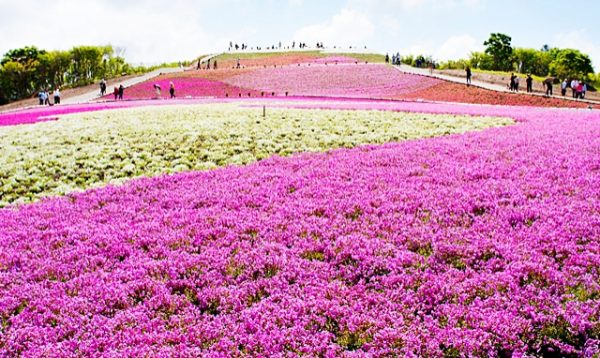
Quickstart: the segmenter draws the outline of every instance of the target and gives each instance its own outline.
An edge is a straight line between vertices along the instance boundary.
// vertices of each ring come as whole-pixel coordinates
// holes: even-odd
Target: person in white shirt
[[[61,96],[59,88],[58,87],[54,90],[53,94],[54,100],[54,104],[60,104],[60,96]]]

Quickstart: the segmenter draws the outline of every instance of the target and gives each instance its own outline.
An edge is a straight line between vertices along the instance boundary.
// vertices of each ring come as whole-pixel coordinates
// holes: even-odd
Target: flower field
[[[161,86],[161,98],[165,99],[170,97],[169,86],[171,81],[176,85],[176,97],[219,97],[223,98],[230,97],[260,97],[261,93],[255,90],[242,88],[224,83],[220,81],[216,81],[199,77],[195,78],[189,77],[172,77],[153,80],[135,85],[127,89],[127,98],[142,99],[157,98],[153,85],[157,84]]]
[[[406,104],[406,109],[426,109],[449,113],[513,113],[518,124],[463,134],[266,159],[255,164],[145,179],[0,210],[0,355],[7,356],[387,356],[597,356],[600,351],[600,195],[600,114],[596,111],[552,110],[500,107]],[[142,138],[141,128],[156,121],[171,122],[167,107],[159,107],[154,119],[145,118],[143,109],[91,113],[35,125],[2,128],[26,131],[35,127],[47,136],[53,125],[65,125],[62,136],[82,130],[71,138],[98,135],[98,131],[83,134],[96,120],[103,121],[109,136],[128,132],[113,129],[121,120]],[[299,116],[300,124],[291,133],[313,127],[308,117],[319,124],[335,114],[325,111],[289,111],[273,112],[273,119]],[[201,122],[195,108],[180,108],[195,120],[173,126],[192,138],[197,125],[216,125],[217,117]],[[370,115],[369,123],[387,122],[388,113],[341,112],[351,122]],[[341,129],[370,133],[355,122]],[[398,131],[389,128],[375,137]],[[336,106],[352,106],[351,102],[338,102]],[[246,137],[253,126],[240,131]],[[278,129],[269,138],[279,138]],[[166,147],[170,138],[156,147]]]
[[[32,126],[0,127],[0,147],[5,148],[0,159],[0,207],[13,203],[29,202],[46,196],[62,194],[94,187],[108,183],[117,183],[129,178],[190,170],[205,170],[229,164],[245,164],[277,155],[287,155],[298,152],[324,151],[335,148],[444,135],[509,124],[508,119],[446,115],[442,116],[372,111],[314,111],[281,109],[268,111],[269,116],[262,118],[258,109],[239,109],[234,105],[209,105],[148,107],[128,110],[84,113],[64,118],[59,121]]]
[[[294,96],[320,96],[366,98],[389,98],[424,89],[439,83],[440,80],[401,73],[393,68],[385,65],[353,64],[308,65],[258,69],[225,79],[224,81],[232,85],[247,88],[252,88],[263,91],[281,93],[287,92]]]

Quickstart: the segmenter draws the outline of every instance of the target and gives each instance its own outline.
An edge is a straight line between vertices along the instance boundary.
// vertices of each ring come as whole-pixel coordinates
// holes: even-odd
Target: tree
[[[493,57],[484,52],[472,52],[469,61],[470,67],[485,70],[493,70]]]
[[[564,49],[558,51],[556,58],[552,62],[549,67],[551,75],[561,78],[566,78],[570,79],[575,78],[581,78],[579,79],[587,78],[589,74],[595,72],[591,64],[591,60],[588,55],[584,54],[577,50],[573,49]]]
[[[499,33],[492,33],[487,41],[484,42],[484,46],[486,46],[485,53],[492,56],[493,60],[493,70],[508,71],[512,70],[512,63],[513,49],[511,45],[512,38],[507,35]]]

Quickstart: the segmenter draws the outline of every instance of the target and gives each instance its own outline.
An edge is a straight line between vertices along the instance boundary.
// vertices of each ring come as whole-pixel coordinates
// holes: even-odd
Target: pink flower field
[[[185,97],[218,97],[222,98],[231,97],[239,97],[240,93],[244,97],[258,97],[262,96],[260,91],[233,86],[222,82],[198,77],[175,77],[173,78],[165,78],[155,81],[150,81],[138,84],[127,89],[126,92],[127,98],[138,99],[143,99],[156,98],[156,93],[153,85],[157,84],[161,86],[161,98],[170,98],[169,87],[171,80],[176,88],[176,97],[184,98]]]
[[[426,88],[438,84],[441,80],[402,73],[389,66],[382,65],[360,64],[323,65],[307,65],[259,69],[228,78],[223,80],[231,85],[263,91],[281,93],[287,92],[294,96],[325,96],[363,98],[390,98]]]
[[[123,186],[103,188],[0,211],[0,356],[351,356],[460,356],[503,357],[538,356],[593,357],[600,353],[600,111],[585,111],[418,103],[351,101],[325,102],[322,106],[501,116],[509,115],[519,121],[516,125],[467,134],[271,159],[247,166],[137,180]],[[323,80],[323,94],[359,93],[359,88],[343,87],[345,65],[330,79],[342,86],[337,92]],[[376,84],[385,67],[366,66],[354,76],[372,76],[374,85],[364,90],[375,95],[381,90]],[[398,79],[395,90],[403,91],[411,85]],[[302,76],[302,68],[284,70],[291,76]],[[277,87],[289,82],[271,77]]]

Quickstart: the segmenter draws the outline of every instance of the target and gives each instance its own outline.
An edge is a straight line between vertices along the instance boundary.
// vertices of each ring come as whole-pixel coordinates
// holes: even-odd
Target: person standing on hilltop
[[[467,66],[465,70],[466,74],[466,78],[467,86],[471,86],[469,85],[473,82],[471,80],[472,74],[471,70],[469,66]]]

